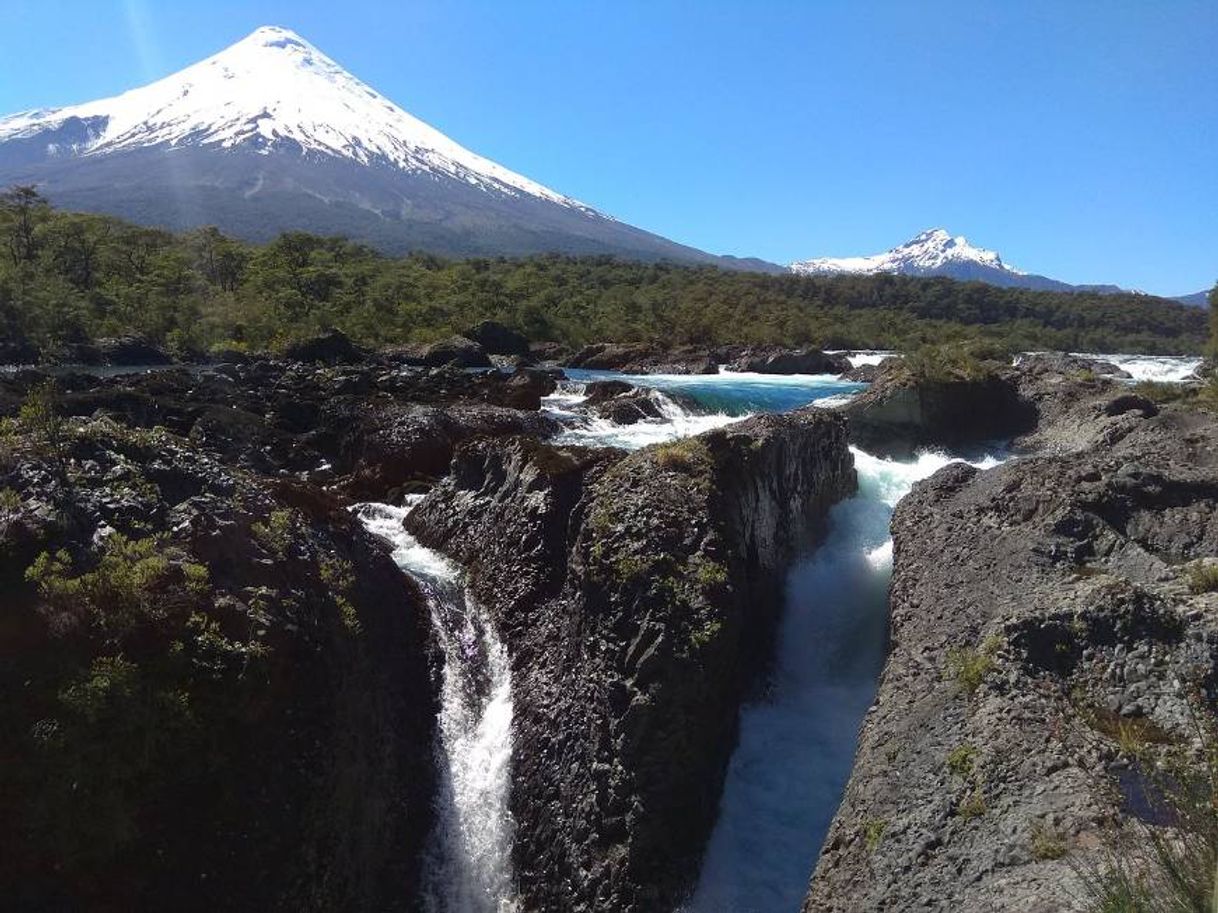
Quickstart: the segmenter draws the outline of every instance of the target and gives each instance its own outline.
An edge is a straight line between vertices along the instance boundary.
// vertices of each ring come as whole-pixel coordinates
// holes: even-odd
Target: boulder
[[[491,320],[484,320],[464,332],[463,336],[477,343],[490,355],[504,355],[527,356],[530,352],[530,344],[526,337],[501,323]]]
[[[786,568],[794,555],[816,543],[831,504],[854,491],[855,479],[841,418],[822,409],[754,418],[702,436],[635,452],[553,447],[530,439],[474,440],[458,447],[450,472],[408,516],[408,528],[424,542],[447,552],[466,566],[472,594],[490,611],[510,653],[513,670],[512,814],[516,823],[515,868],[526,909],[633,913],[676,908],[692,886],[714,818],[729,756],[735,743],[738,708],[764,676],[782,603]]]
[[[1019,388],[1008,373],[995,370],[975,376],[915,377],[899,362],[880,371],[871,387],[840,408],[850,422],[850,440],[866,451],[885,456],[908,457],[920,449],[941,447],[960,448],[995,441],[1004,441],[1031,430],[1037,423],[1037,410],[1033,403],[1021,396]]]
[[[455,446],[465,440],[479,436],[499,437],[517,434],[545,437],[558,433],[559,425],[543,414],[484,404],[453,405],[445,407],[397,404],[369,409],[361,405],[344,405],[327,413],[325,423],[339,430],[335,470],[350,475],[344,487],[351,496],[371,500],[389,500],[411,483],[427,483],[447,473]]]
[[[694,348],[668,349],[648,343],[597,343],[583,348],[563,362],[564,366],[594,370],[613,370],[631,374],[704,374],[717,373],[718,367],[707,350]]]
[[[366,358],[368,353],[363,349],[355,345],[347,336],[337,329],[329,329],[311,338],[292,343],[284,349],[284,359],[291,361],[319,363],[330,365],[358,363]]]
[[[172,360],[165,352],[142,337],[134,336],[97,339],[95,345],[102,364],[113,366],[146,366],[171,364]]]
[[[851,369],[849,359],[840,354],[831,355],[815,349],[789,349],[778,347],[768,347],[746,351],[730,364],[733,370],[768,374],[790,375],[795,374],[841,374]]]
[[[424,345],[414,345],[388,350],[388,355],[400,359],[404,364],[428,367],[452,367],[461,369],[474,368],[492,368],[493,364],[484,348],[478,343],[463,336],[454,335],[444,340]]]

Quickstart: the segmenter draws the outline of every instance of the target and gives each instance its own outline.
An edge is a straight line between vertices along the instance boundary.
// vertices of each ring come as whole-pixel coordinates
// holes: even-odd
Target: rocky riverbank
[[[1078,874],[1107,865],[1102,849],[1118,819],[1153,815],[1146,802],[1147,776],[1129,742],[1144,739],[1188,749],[1196,737],[1193,713],[1212,714],[1218,670],[1218,595],[1197,584],[1218,555],[1218,424],[1212,416],[1176,407],[1160,408],[1105,378],[1053,358],[1022,366],[1001,379],[1037,410],[1037,423],[1019,443],[1040,451],[985,472],[957,463],[919,485],[895,512],[890,651],[877,697],[862,729],[853,774],[818,863],[804,910],[1055,911],[1074,908],[1085,896]]]

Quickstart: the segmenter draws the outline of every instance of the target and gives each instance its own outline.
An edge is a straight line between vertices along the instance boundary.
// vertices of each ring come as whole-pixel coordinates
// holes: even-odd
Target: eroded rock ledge
[[[1218,673],[1218,593],[1193,594],[1186,582],[1188,563],[1218,554],[1218,424],[1213,417],[1167,408],[1160,414],[1095,408],[1111,389],[1090,396],[1060,385],[1060,410],[1041,413],[1079,427],[1059,454],[1023,458],[984,472],[956,463],[920,485],[898,506],[893,523],[895,551],[891,601],[891,650],[874,704],[863,725],[852,776],[820,857],[803,910],[809,913],[905,910],[1046,912],[1072,909],[1080,894],[1075,869],[1093,859],[1104,829],[1122,809],[1120,782],[1131,774],[1116,739],[1123,724],[1139,720],[1170,739],[1190,740],[1186,689],[1206,689],[1212,710]]]
[[[451,475],[431,492],[407,519],[412,533],[467,565],[473,595],[491,610],[510,649],[514,679],[513,811],[517,829],[515,859],[519,884],[527,909],[629,913],[674,908],[691,884],[715,815],[726,766],[736,739],[737,708],[765,667],[781,605],[784,570],[796,553],[817,541],[830,505],[854,491],[856,480],[840,416],[812,410],[753,419],[695,438],[635,452],[552,447],[523,438],[470,442],[458,448]]]

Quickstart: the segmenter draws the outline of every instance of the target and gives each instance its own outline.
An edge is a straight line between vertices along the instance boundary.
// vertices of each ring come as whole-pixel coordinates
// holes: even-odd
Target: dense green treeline
[[[331,325],[368,344],[432,340],[484,318],[500,319],[534,338],[576,344],[601,340],[649,340],[701,344],[736,342],[908,348],[924,343],[983,336],[1016,347],[1195,354],[1203,349],[1207,332],[1205,313],[1148,296],[1045,293],[953,281],[892,276],[807,277],[722,271],[716,268],[622,261],[605,257],[446,260],[428,255],[389,258],[346,240],[291,232],[264,246],[241,243],[208,228],[181,235],[137,226],[108,217],[55,211],[29,189],[13,188],[0,203],[0,330],[9,340],[26,338],[40,345],[134,332],[182,351],[226,347],[271,348]]]

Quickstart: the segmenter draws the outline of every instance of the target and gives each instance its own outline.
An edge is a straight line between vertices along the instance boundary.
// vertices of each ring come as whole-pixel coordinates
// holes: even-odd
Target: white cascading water
[[[1180,383],[1195,375],[1204,360],[1199,357],[1179,356],[1154,356],[1127,354],[1103,354],[1099,355],[1079,353],[1081,357],[1107,362],[1128,372],[1132,381],[1151,381],[1163,383]]]
[[[893,557],[889,526],[893,508],[915,483],[953,461],[949,456],[928,453],[908,462],[886,461],[852,447],[859,483],[857,495],[833,508],[827,539],[804,561],[790,569],[770,686],[764,699],[741,708],[739,744],[731,760],[720,805],[719,818],[705,854],[699,883],[685,913],[789,913],[800,908],[821,842],[839,802],[852,763],[858,728],[874,695],[886,648],[887,592]],[[998,460],[988,459],[974,465],[993,466]]]
[[[424,897],[429,913],[515,913],[519,908],[512,879],[511,856],[513,823],[509,807],[512,708],[510,668],[507,653],[485,612],[466,595],[461,569],[439,553],[424,547],[405,531],[403,522],[410,508],[371,503],[357,506],[357,515],[367,529],[392,544],[395,563],[418,582],[427,596],[436,635],[444,654],[437,756],[440,779],[435,825],[424,870]]]

